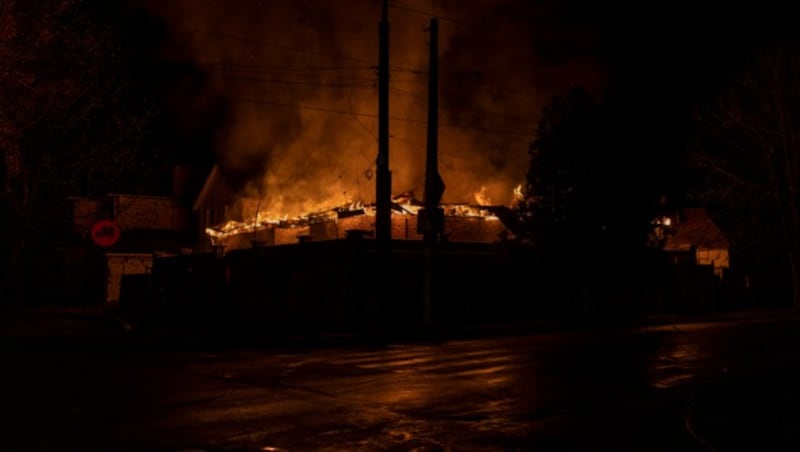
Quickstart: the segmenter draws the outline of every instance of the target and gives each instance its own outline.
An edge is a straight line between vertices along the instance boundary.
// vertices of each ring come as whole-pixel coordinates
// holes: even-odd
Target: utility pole
[[[444,228],[444,218],[443,211],[439,205],[445,187],[438,170],[438,18],[432,18],[430,25],[429,86],[426,160],[424,201],[425,207],[418,214],[418,229],[423,235],[424,247],[423,322],[426,326],[431,323],[431,314],[433,302],[434,261],[436,244]]]
[[[389,43],[388,0],[383,0],[381,18],[379,25],[378,105],[378,153],[376,163],[376,216],[375,220],[376,238],[376,272],[375,289],[368,298],[367,313],[370,335],[380,336],[384,319],[384,307],[389,304],[390,266],[391,244],[391,173],[389,169],[389,58]]]
[[[389,117],[389,36],[388,9],[388,0],[383,0],[381,20],[379,26],[379,56],[378,79],[378,154],[376,164],[376,237],[379,255],[388,256],[391,239],[391,173],[389,169],[389,129],[388,125]]]

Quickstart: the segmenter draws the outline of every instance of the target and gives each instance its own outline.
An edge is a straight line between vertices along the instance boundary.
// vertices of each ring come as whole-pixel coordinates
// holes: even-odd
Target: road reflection
[[[396,344],[380,348],[322,347],[293,352],[264,349],[166,350],[133,350],[108,357],[108,350],[15,351],[0,378],[0,421],[12,427],[0,435],[0,450],[34,450],[47,441],[65,450],[117,450],[120,443],[129,450],[372,450],[629,450],[691,450],[697,443],[686,430],[684,419],[689,401],[696,400],[698,430],[713,431],[700,415],[734,411],[742,397],[728,397],[729,391],[769,384],[775,371],[785,375],[783,388],[795,383],[790,370],[800,366],[797,350],[800,329],[789,323],[785,326],[732,324],[672,325],[637,329],[572,332],[440,342],[433,344]],[[766,368],[770,373],[710,386],[704,397],[694,397],[727,368],[737,371]],[[749,406],[759,407],[758,397]]]
[[[660,342],[658,349],[648,356],[648,362],[646,370],[650,381],[650,385],[659,389],[665,389],[677,386],[697,377],[699,372],[708,371],[707,363],[709,355],[701,344],[681,333],[672,335],[659,334]]]

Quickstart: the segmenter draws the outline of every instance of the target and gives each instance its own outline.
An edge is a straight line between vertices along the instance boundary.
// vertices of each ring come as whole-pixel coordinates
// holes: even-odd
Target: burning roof
[[[255,212],[245,219],[228,221],[223,224],[207,228],[206,232],[215,245],[223,245],[227,248],[237,248],[250,247],[255,242],[273,245],[296,243],[304,237],[313,240],[333,240],[346,237],[348,231],[363,231],[369,235],[375,231],[375,205],[361,202],[351,202],[328,209],[320,210],[293,217],[277,217],[259,211],[260,201],[252,198],[242,200],[245,205],[256,205]],[[450,241],[493,242],[514,235],[496,213],[500,211],[507,213],[510,209],[499,206],[486,206],[467,204],[443,204],[445,219],[445,235]],[[411,193],[403,193],[392,198],[392,239],[421,240],[422,236],[417,230],[417,215],[424,204]],[[251,210],[246,207],[242,211]]]

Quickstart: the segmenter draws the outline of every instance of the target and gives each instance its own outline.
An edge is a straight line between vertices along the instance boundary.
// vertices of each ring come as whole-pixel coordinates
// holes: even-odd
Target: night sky
[[[440,17],[440,170],[446,183],[445,202],[467,202],[481,188],[495,203],[508,203],[513,187],[522,182],[527,168],[527,152],[543,107],[573,85],[583,86],[600,100],[607,100],[630,112],[632,125],[658,154],[684,152],[692,110],[725,91],[756,49],[796,43],[791,15],[766,3],[743,6],[689,2],[488,1],[390,1],[391,47],[390,117],[393,192],[413,191],[421,195],[425,142],[428,25],[431,16]],[[136,36],[137,22],[147,31],[140,36],[154,66],[144,70],[152,83],[161,86],[162,101],[172,118],[162,129],[163,139],[185,161],[209,163],[212,159],[248,181],[246,193],[269,193],[276,211],[300,205],[305,210],[354,198],[369,200],[374,197],[374,162],[377,146],[377,29],[381,3],[375,0],[315,1],[202,0],[138,1],[127,24]]]

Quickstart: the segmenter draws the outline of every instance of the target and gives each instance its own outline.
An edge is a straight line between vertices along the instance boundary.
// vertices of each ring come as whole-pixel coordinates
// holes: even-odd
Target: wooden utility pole
[[[439,206],[445,187],[438,170],[438,18],[432,18],[430,25],[429,79],[427,136],[424,207],[418,216],[418,228],[423,235],[424,245],[423,324],[431,324],[434,284],[434,254],[437,241],[443,232],[444,220],[443,210]]]
[[[376,215],[375,220],[376,242],[376,269],[375,288],[368,297],[367,312],[368,330],[370,335],[379,336],[383,333],[382,329],[385,306],[389,304],[389,288],[391,281],[390,266],[391,244],[391,173],[389,169],[389,57],[389,41],[388,0],[383,0],[381,18],[379,25],[379,47],[378,84],[378,153],[376,161]]]
[[[389,129],[388,125],[389,117],[389,43],[388,0],[383,1],[381,20],[379,26],[379,56],[378,79],[378,154],[376,164],[376,237],[379,255],[388,255],[391,239],[391,173],[389,169]]]

